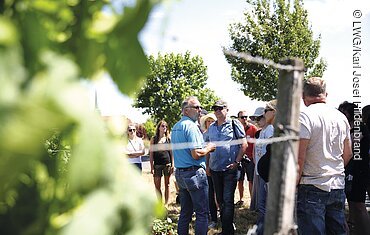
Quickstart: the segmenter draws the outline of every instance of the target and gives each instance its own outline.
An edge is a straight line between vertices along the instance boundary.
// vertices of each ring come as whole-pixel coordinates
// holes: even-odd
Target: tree
[[[245,17],[244,22],[235,23],[230,25],[229,30],[230,37],[232,42],[228,49],[240,52],[246,52],[254,56],[259,56],[277,62],[286,57],[298,57],[302,59],[307,69],[313,69],[310,75],[321,76],[326,68],[326,62],[322,59],[315,65],[315,61],[319,54],[320,44],[320,37],[313,40],[313,33],[309,25],[307,17],[308,13],[303,7],[303,0],[295,0],[291,9],[291,1],[279,0],[267,1],[269,0],[250,0],[253,9],[244,13]],[[276,97],[277,93],[278,70],[263,65],[252,63],[247,63],[242,59],[226,55],[226,59],[232,68],[231,76],[233,80],[241,84],[244,94],[254,99],[263,100],[270,100]]]
[[[156,130],[156,124],[150,117],[144,124],[144,126],[147,132],[148,137],[149,141],[152,137],[154,137]]]
[[[197,96],[200,102],[206,110],[210,110],[213,103],[219,98],[215,96],[213,91],[205,87],[207,79],[207,68],[204,64],[202,58],[198,56],[192,57],[189,51],[184,54],[168,54],[162,55],[159,53],[157,57],[149,56],[148,61],[149,61],[150,71],[145,84],[139,92],[135,105],[136,107],[145,108],[144,113],[151,114],[156,122],[163,119],[171,126],[177,122],[181,116],[181,103],[186,97],[192,95]]]
[[[137,39],[139,31],[144,25],[153,5],[153,1],[147,0],[130,1],[130,6],[123,6],[120,10],[107,1],[76,0],[72,1],[34,0],[7,0],[0,3],[0,177],[0,234],[61,234],[65,235],[80,234],[104,235],[117,234],[148,234],[154,215],[159,215],[163,208],[136,171],[126,162],[122,160],[120,133],[106,128],[101,119],[89,104],[88,97],[80,81],[82,77],[90,79],[106,71],[110,74],[124,93],[133,92],[149,69],[147,60]]]

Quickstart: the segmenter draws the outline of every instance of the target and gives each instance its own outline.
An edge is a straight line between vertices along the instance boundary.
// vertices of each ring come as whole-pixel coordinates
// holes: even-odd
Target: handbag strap
[[[134,150],[137,151],[130,139],[129,140],[129,141]]]

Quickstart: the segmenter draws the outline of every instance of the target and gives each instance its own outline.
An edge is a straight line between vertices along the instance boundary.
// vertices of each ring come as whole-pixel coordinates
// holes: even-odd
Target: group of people
[[[270,138],[273,134],[273,123],[276,110],[276,100],[268,102],[265,108],[258,108],[251,118],[261,129],[249,122],[246,111],[239,111],[237,119],[231,119],[228,114],[229,110],[228,105],[224,100],[217,100],[212,107],[213,113],[202,116],[202,110],[199,101],[196,97],[188,97],[182,104],[182,119],[174,125],[171,134],[171,140],[173,144],[188,143],[188,148],[173,150],[175,167],[175,177],[179,187],[181,210],[178,225],[178,234],[188,234],[189,226],[194,211],[196,216],[195,234],[207,234],[208,229],[218,223],[217,208],[219,209],[222,230],[222,234],[234,234],[236,229],[234,223],[234,199],[236,188],[238,187],[240,200],[235,205],[243,205],[244,179],[246,173],[250,192],[257,191],[253,196],[256,201],[256,208],[263,213],[267,194],[266,182],[262,178],[258,180],[259,175],[255,175],[255,166],[266,151],[266,145],[254,147],[246,141],[250,138],[255,138],[259,133],[259,138]],[[259,218],[263,224],[263,214]]]
[[[234,218],[234,207],[243,205],[244,179],[246,174],[251,198],[250,209],[258,212],[257,225],[257,234],[263,234],[268,186],[269,158],[275,157],[270,145],[248,143],[249,138],[267,139],[273,137],[275,116],[277,112],[277,100],[268,101],[265,107],[259,107],[249,118],[246,111],[240,111],[235,119],[229,118],[228,103],[219,99],[212,107],[213,113],[203,114],[199,100],[192,95],[184,100],[181,107],[182,117],[173,127],[170,134],[169,127],[165,121],[160,121],[157,126],[155,135],[150,142],[154,147],[163,144],[188,144],[183,148],[175,148],[171,150],[151,149],[150,154],[151,173],[153,174],[155,187],[161,195],[161,176],[165,176],[165,204],[169,199],[169,177],[174,172],[178,188],[181,208],[178,224],[178,234],[188,234],[190,222],[195,211],[195,234],[207,234],[208,229],[215,227],[218,222],[217,210],[219,210],[222,230],[222,234],[232,235],[235,231]],[[353,130],[356,123],[354,110],[360,109],[354,104],[345,102],[337,109],[326,104],[326,83],[322,78],[314,77],[304,81],[302,100],[306,107],[301,109],[298,160],[298,177],[295,181],[297,185],[295,217],[299,234],[348,234],[350,228],[354,226],[358,234],[370,234],[370,220],[365,205],[366,191],[370,189],[369,155],[370,121],[370,106],[363,107],[361,128],[361,160],[352,159]],[[134,151],[129,156],[131,163],[141,153],[140,142],[130,137],[130,130],[135,129],[129,126],[129,143]],[[346,197],[349,205],[349,227],[346,221],[344,211]],[[235,191],[238,187],[240,201],[234,204]]]

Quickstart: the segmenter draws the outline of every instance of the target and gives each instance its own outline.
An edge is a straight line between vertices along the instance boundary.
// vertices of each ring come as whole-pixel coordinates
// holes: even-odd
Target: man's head
[[[194,121],[197,121],[199,116],[202,109],[202,108],[199,101],[198,101],[197,97],[193,96],[190,96],[184,100],[181,107],[182,107],[182,114],[190,118]]]
[[[326,84],[325,80],[319,77],[311,77],[304,81],[303,88],[303,100],[305,105],[308,106],[314,103],[325,103],[326,101],[327,94],[326,89]]]
[[[226,102],[222,100],[219,100],[215,102],[215,103],[212,107],[213,110],[218,120],[223,119],[225,119],[227,115],[228,111],[228,106]]]
[[[238,114],[238,119],[242,124],[245,128],[248,124],[248,115],[246,111],[239,111]]]

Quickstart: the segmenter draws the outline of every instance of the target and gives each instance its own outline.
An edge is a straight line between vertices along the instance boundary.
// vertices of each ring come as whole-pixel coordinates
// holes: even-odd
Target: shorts
[[[162,175],[166,176],[170,176],[171,172],[171,163],[164,165],[154,165],[154,177],[162,177]]]
[[[247,176],[247,181],[252,182],[253,182],[254,172],[255,165],[252,160],[247,159],[249,160],[242,160],[241,165],[241,167],[238,167],[238,170],[240,170],[240,175],[238,179],[238,181],[244,181],[245,177],[245,173]]]

